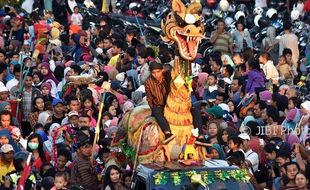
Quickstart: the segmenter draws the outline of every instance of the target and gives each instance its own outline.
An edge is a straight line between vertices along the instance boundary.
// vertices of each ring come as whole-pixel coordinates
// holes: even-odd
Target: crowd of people
[[[139,35],[137,29],[129,28],[124,36],[114,32],[108,13],[97,17],[94,28],[85,23],[75,0],[63,1],[57,0],[51,5],[48,1],[44,1],[44,6],[27,16],[20,14],[12,7],[8,6],[0,11],[0,181],[1,189],[15,189],[21,183],[25,189],[62,189],[115,190],[130,189],[133,163],[125,159],[122,154],[112,148],[111,144],[125,114],[136,107],[149,104],[151,108],[164,107],[169,91],[169,74],[174,65],[174,59],[177,46],[171,46],[163,43],[156,47],[145,47],[145,37]],[[220,19],[210,39],[214,49],[208,58],[198,54],[192,65],[192,88],[191,99],[193,107],[199,111],[199,142],[210,143],[213,147],[206,147],[207,158],[226,160],[229,164],[248,169],[251,182],[255,189],[294,190],[309,190],[310,158],[310,137],[309,133],[310,115],[310,101],[303,99],[307,94],[302,94],[297,85],[303,75],[307,74],[307,59],[299,58],[298,37],[291,32],[292,23],[288,20],[283,23],[284,33],[278,40],[276,37],[276,28],[269,26],[258,56],[254,56],[253,48],[255,44],[242,21],[236,22],[236,30],[231,34],[225,30],[225,22]],[[165,121],[157,120],[160,126],[167,129],[166,140],[170,142],[174,137]],[[163,109],[152,109],[154,117],[163,119]],[[97,124],[100,128],[99,141],[93,145]],[[103,6],[89,0],[85,0],[86,5]],[[92,79],[91,83],[83,82],[89,75]],[[104,106],[101,112],[100,101]],[[99,115],[103,116],[98,120]]]

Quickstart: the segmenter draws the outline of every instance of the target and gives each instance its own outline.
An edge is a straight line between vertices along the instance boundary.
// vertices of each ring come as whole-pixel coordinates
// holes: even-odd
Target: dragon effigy
[[[118,138],[115,139],[113,143],[114,145],[126,142],[129,146],[135,148],[138,156],[139,162],[149,162],[171,160],[179,159],[179,156],[190,150],[194,150],[192,144],[188,144],[189,140],[192,136],[193,130],[193,119],[190,110],[192,105],[190,97],[192,89],[191,84],[191,62],[196,58],[197,50],[204,33],[204,27],[201,22],[199,13],[201,9],[201,4],[197,2],[192,2],[189,6],[185,6],[181,0],[172,0],[172,11],[168,14],[166,18],[162,20],[161,26],[165,36],[161,36],[162,40],[172,45],[177,44],[178,54],[175,58],[174,66],[171,72],[171,78],[170,91],[164,111],[164,115],[170,126],[171,132],[177,137],[167,145],[162,145],[161,141],[164,135],[153,117],[151,117],[151,109],[147,106],[139,106],[126,114],[121,122],[120,128],[117,134]],[[192,153],[192,155],[197,155],[201,158],[197,153]]]

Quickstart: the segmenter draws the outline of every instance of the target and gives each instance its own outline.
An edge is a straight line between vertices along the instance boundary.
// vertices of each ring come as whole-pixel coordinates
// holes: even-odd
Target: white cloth
[[[279,42],[279,56],[281,56],[284,48],[288,48],[291,49],[292,53],[292,60],[296,68],[298,66],[299,54],[298,42],[298,38],[295,34],[291,33],[289,33],[281,36]]]
[[[258,154],[251,149],[245,153],[245,159],[249,161],[250,162],[251,162],[253,170],[255,173],[258,169],[259,165],[259,159]],[[251,169],[249,167],[249,171],[252,173]]]
[[[278,71],[271,60],[268,60],[270,61],[266,61],[268,62],[262,66],[262,68],[263,70],[267,80],[271,79],[272,80],[277,82],[279,78],[279,74]]]
[[[15,78],[11,79],[11,80],[7,82],[6,86],[9,91],[13,88],[12,87],[16,86],[17,84],[18,86],[18,80]]]
[[[35,0],[27,0],[23,2],[21,8],[27,12],[29,15],[31,13],[33,8],[32,9],[34,1]]]
[[[59,98],[59,97],[56,84],[52,79],[49,79],[44,82],[47,83],[47,82],[51,85],[51,89],[50,93],[53,98]]]

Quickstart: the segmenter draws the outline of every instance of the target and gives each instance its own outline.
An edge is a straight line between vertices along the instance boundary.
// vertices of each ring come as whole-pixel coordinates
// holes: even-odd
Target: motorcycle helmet
[[[277,15],[277,10],[273,8],[271,8],[267,10],[266,15],[270,20],[276,13]]]
[[[300,16],[300,12],[298,10],[294,9],[294,11],[293,9],[290,16],[292,21],[294,21],[298,20]]]
[[[226,17],[225,20],[225,24],[226,26],[230,26],[234,21],[235,20],[231,17]]]
[[[207,5],[210,7],[214,7],[216,4],[217,3],[216,0],[207,0]]]
[[[241,17],[243,17],[245,18],[245,13],[242,11],[238,11],[235,15],[234,17],[237,22]]]
[[[212,12],[209,8],[203,8],[202,13],[204,15],[208,17],[212,16],[213,13]]]
[[[219,6],[220,8],[223,12],[227,12],[229,8],[229,2],[226,0],[222,0],[219,2]]]
[[[245,4],[239,4],[237,7],[238,12],[239,11],[243,11],[244,13],[246,9],[247,9]]]
[[[253,14],[258,15],[262,15],[263,13],[263,9],[261,7],[258,7],[254,8]]]
[[[259,27],[259,21],[262,17],[262,15],[256,15],[254,19],[254,22],[255,26]]]

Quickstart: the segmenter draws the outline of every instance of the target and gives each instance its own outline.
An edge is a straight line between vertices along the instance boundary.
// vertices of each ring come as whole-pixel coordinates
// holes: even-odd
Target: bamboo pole
[[[102,111],[104,106],[104,101],[106,93],[104,91],[102,101],[100,103],[99,109],[99,113],[96,126],[95,131],[95,136],[94,138],[92,150],[91,163],[93,163],[94,156],[95,154],[97,141],[99,140],[100,128],[101,119],[102,115]]]

